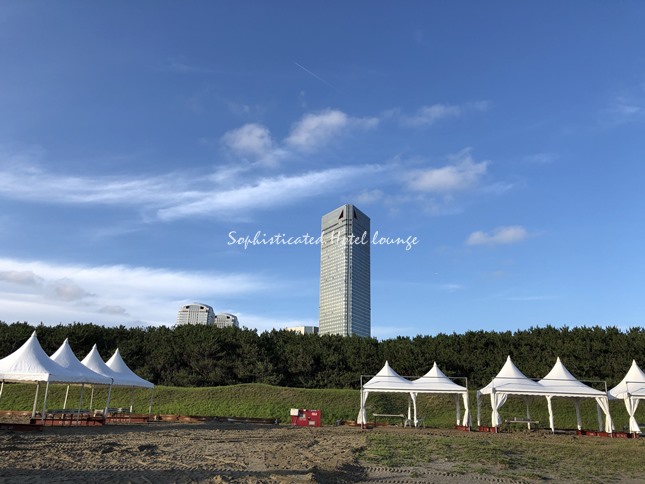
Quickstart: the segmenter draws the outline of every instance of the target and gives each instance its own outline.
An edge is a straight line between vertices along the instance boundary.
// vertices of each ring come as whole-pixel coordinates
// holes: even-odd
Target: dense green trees
[[[359,388],[361,375],[374,375],[387,359],[395,370],[405,376],[419,376],[427,372],[435,361],[448,376],[466,376],[470,388],[483,386],[498,372],[508,355],[528,377],[539,378],[547,374],[558,356],[577,378],[591,380],[605,380],[610,386],[621,380],[634,358],[641,366],[645,366],[645,329],[638,328],[622,331],[614,327],[596,327],[557,328],[549,326],[513,332],[468,331],[462,334],[404,337],[381,341],[372,338],[302,335],[287,331],[272,331],[258,334],[256,330],[187,325],[170,328],[164,326],[143,328],[107,327],[91,324],[79,324],[34,327],[26,323],[7,324],[0,322],[0,359],[21,346],[35,329],[43,349],[51,355],[67,337],[80,360],[96,345],[103,358],[107,359],[118,346],[124,359],[133,371],[156,384],[176,386],[215,386],[254,382],[301,388]]]

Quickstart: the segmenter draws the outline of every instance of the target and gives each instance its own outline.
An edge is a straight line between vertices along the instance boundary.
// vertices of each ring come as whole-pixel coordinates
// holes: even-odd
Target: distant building
[[[177,325],[192,324],[198,324],[213,325],[215,320],[215,314],[212,307],[205,304],[197,303],[193,303],[180,307],[177,318]]]
[[[215,316],[214,323],[218,328],[231,327],[239,328],[238,318],[234,315],[227,313],[220,313]]]
[[[320,279],[319,335],[333,334],[345,336],[357,335],[363,337],[370,337],[371,331],[370,268],[370,218],[350,203],[336,209],[322,217],[322,233]]]
[[[296,326],[292,327],[288,327],[284,329],[302,334],[318,334],[319,330],[318,326]]]

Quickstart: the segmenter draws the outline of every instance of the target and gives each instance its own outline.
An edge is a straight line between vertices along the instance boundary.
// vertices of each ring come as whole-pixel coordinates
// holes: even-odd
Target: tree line
[[[401,337],[379,341],[375,338],[305,335],[285,330],[261,332],[251,329],[223,328],[201,325],[134,327],[111,327],[80,323],[52,326],[0,322],[0,359],[21,347],[35,329],[42,348],[50,355],[68,338],[71,348],[79,359],[83,359],[95,343],[104,361],[118,348],[128,366],[140,376],[158,385],[199,387],[252,383],[304,388],[360,388],[361,375],[373,375],[380,370],[386,360],[401,376],[420,376],[426,373],[435,361],[448,376],[468,377],[469,388],[479,388],[489,382],[499,371],[509,354],[518,368],[529,378],[541,378],[547,374],[558,356],[573,375],[582,380],[605,380],[610,387],[622,380],[633,359],[645,369],[645,331],[641,326],[623,330],[613,327],[534,327],[513,332],[475,331],[431,336]]]

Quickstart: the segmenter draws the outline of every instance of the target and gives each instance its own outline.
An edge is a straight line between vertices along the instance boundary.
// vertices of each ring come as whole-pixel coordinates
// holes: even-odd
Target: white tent
[[[91,370],[99,374],[112,379],[114,386],[121,386],[119,375],[107,366],[105,362],[102,359],[98,351],[96,343],[94,344],[91,350],[81,362],[85,366]]]
[[[146,388],[151,389],[149,412],[151,415],[154,384],[136,375],[125,363],[121,356],[118,347],[115,352],[106,364],[119,378],[118,379],[119,385]],[[131,403],[131,409],[132,407],[132,401]]]
[[[639,404],[640,400],[645,399],[645,373],[640,369],[635,360],[633,360],[631,367],[621,382],[609,391],[609,397],[612,399],[623,399],[625,403],[629,417],[629,432],[640,433],[641,430],[635,417],[635,413]]]
[[[112,386],[113,379],[95,372],[90,369],[81,363],[72,351],[67,338],[54,354],[52,354],[51,359],[60,365],[75,373],[80,374],[86,377],[87,383],[92,384],[107,385]],[[66,408],[69,389],[69,385],[68,385],[63,408]],[[105,407],[109,406],[109,391],[108,393],[108,400]],[[81,401],[82,403],[83,389],[81,389]]]
[[[577,423],[578,430],[582,430],[582,426],[580,410],[580,399],[585,398],[594,398],[597,404],[599,427],[607,432],[613,432],[613,425],[609,410],[607,393],[593,388],[577,380],[566,368],[558,357],[554,366],[550,372],[539,382],[544,388],[544,395],[547,401],[551,431],[554,431],[554,422],[552,406],[552,398],[557,397],[573,398],[576,411]],[[601,411],[605,414],[605,418],[604,427]]]
[[[48,392],[50,383],[88,383],[88,377],[71,371],[55,362],[45,353],[40,344],[34,331],[29,339],[15,352],[0,360],[0,378],[2,382],[0,389],[0,398],[4,387],[4,382],[36,382],[36,393],[31,417],[35,417],[40,382],[47,382],[43,402],[43,411],[42,416],[44,420]]]
[[[419,393],[438,394],[452,394],[455,396],[456,412],[457,415],[456,419],[457,425],[470,426],[470,418],[468,389],[455,383],[442,372],[434,361],[432,369],[423,376],[411,382],[414,389],[415,396],[413,400],[416,401],[416,397]],[[462,422],[460,414],[460,395],[463,400],[464,408],[464,416]]]
[[[500,371],[489,384],[477,392],[477,424],[481,426],[480,408],[481,410],[481,395],[490,394],[491,405],[492,409],[492,427],[499,427],[502,421],[498,410],[503,406],[507,399],[508,395],[518,395],[523,396],[527,410],[527,417],[530,421],[530,413],[529,409],[530,401],[534,396],[544,396],[544,390],[542,385],[526,377],[513,363],[509,355],[506,362]]]
[[[147,388],[154,388],[154,384],[136,375],[125,363],[121,356],[118,347],[110,359],[106,362],[106,366],[112,370],[117,376],[117,383],[122,386],[127,386]]]
[[[360,410],[357,419],[357,424],[363,424],[367,422],[366,413],[366,401],[370,392],[401,393],[407,393],[411,396],[414,408],[414,421],[416,422],[417,418],[416,409],[416,396],[412,382],[402,377],[392,369],[386,360],[384,367],[374,376],[367,382],[361,385],[361,401]]]
[[[117,386],[123,386],[121,384],[119,375],[108,367],[102,359],[98,351],[96,343],[94,344],[91,350],[81,362],[84,365],[91,370],[103,376],[110,378],[113,382],[111,388]],[[94,388],[92,388],[92,393],[90,402],[90,406],[92,406],[94,392]],[[106,414],[107,412],[107,405],[106,407]]]

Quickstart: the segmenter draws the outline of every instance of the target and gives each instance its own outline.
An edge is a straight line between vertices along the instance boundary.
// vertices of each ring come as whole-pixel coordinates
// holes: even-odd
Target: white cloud
[[[49,173],[34,164],[26,164],[19,166],[9,163],[0,169],[0,194],[8,198],[29,201],[70,204],[102,204],[165,203],[191,194],[174,192],[170,189],[173,185],[177,186],[177,180],[175,176],[170,176],[139,178],[60,176]]]
[[[523,158],[525,162],[533,164],[549,164],[554,162],[558,159],[558,155],[554,153],[535,153],[537,154],[530,155]]]
[[[489,108],[490,103],[486,101],[477,101],[479,102],[468,103],[460,105],[436,104],[422,107],[412,116],[403,115],[400,117],[402,124],[415,127],[426,126],[431,125],[443,119],[450,118],[457,118],[468,112],[475,111],[484,111]]]
[[[621,96],[617,96],[609,106],[608,112],[613,121],[619,123],[629,122],[634,120],[645,112],[640,102],[632,96],[633,97]]]
[[[465,190],[475,186],[480,179],[486,174],[487,168],[489,161],[475,162],[470,154],[470,150],[467,149],[456,155],[455,160],[451,164],[438,168],[431,168],[419,170],[413,170],[407,174],[406,178],[408,187],[414,191],[421,192],[446,193]]]
[[[268,165],[276,165],[281,156],[281,150],[276,147],[270,133],[269,129],[262,125],[250,123],[234,130],[227,132],[222,138],[222,143],[235,155]]]
[[[0,273],[30,272],[42,285],[16,285],[12,281],[0,280],[0,320],[54,323],[78,321],[102,324],[126,323],[138,321],[150,324],[174,324],[178,309],[181,305],[194,300],[210,303],[229,297],[260,293],[276,285],[276,281],[269,281],[257,275],[238,273],[190,272],[120,265],[106,266],[89,266],[56,264],[39,261],[28,261],[0,258]]]
[[[3,281],[17,284],[26,285],[38,285],[42,283],[43,279],[31,271],[17,270],[12,270],[10,271],[0,271],[0,281]]]
[[[378,118],[357,118],[351,117],[339,110],[326,110],[316,114],[309,114],[304,117],[292,127],[290,135],[284,140],[285,144],[293,149],[305,152],[310,152],[329,142],[336,136],[343,134],[349,129],[368,129],[378,126]]]
[[[63,301],[71,301],[78,300],[93,296],[92,294],[87,292],[72,280],[66,277],[61,279],[50,282],[50,287],[53,293],[54,297]]]
[[[378,189],[372,190],[364,190],[358,195],[356,199],[358,204],[367,205],[372,204],[379,201],[383,199],[384,195],[382,191]]]
[[[507,226],[494,229],[493,231],[489,233],[481,231],[478,231],[471,233],[466,242],[467,245],[499,245],[516,243],[526,239],[529,235],[526,229],[521,226]]]
[[[186,217],[205,216],[225,219],[234,211],[238,214],[247,211],[280,206],[341,188],[350,180],[382,170],[378,165],[349,166],[288,176],[278,176],[253,179],[247,167],[226,167],[216,170],[212,175],[198,178],[172,174],[148,178],[59,176],[49,173],[35,165],[26,164],[20,167],[7,163],[3,168],[0,160],[0,196],[26,201],[51,204],[84,205],[88,204],[129,206],[154,212],[160,220],[172,220]],[[251,180],[242,183],[242,175]]]
[[[123,307],[116,305],[110,305],[100,308],[98,311],[103,314],[118,315],[127,315],[127,311]]]
[[[197,216],[206,216],[223,217],[230,216],[236,212],[243,212],[256,209],[288,205],[298,200],[317,196],[328,191],[332,185],[336,189],[351,180],[382,170],[375,165],[358,166],[338,168],[292,176],[282,176],[271,178],[263,178],[254,183],[216,192],[203,192],[197,200],[176,204],[172,207],[160,209],[157,214],[161,220],[169,220]]]

